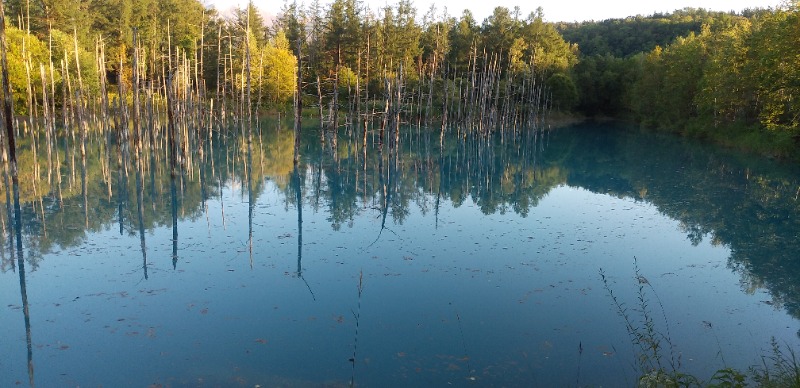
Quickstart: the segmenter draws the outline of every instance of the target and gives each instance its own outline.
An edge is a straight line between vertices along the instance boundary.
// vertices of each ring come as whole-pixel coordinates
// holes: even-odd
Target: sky
[[[519,5],[523,18],[539,6],[543,8],[545,20],[553,22],[568,21],[602,20],[612,18],[623,18],[627,16],[648,15],[658,12],[669,12],[687,7],[702,8],[719,11],[740,11],[747,8],[760,8],[774,7],[780,4],[780,0],[597,0],[581,1],[559,0],[496,0],[492,1],[482,0],[412,0],[419,18],[425,14],[433,3],[437,7],[437,13],[441,13],[446,6],[448,15],[460,16],[464,9],[470,9],[479,23],[491,14],[496,6],[505,6],[511,10]],[[285,0],[253,0],[254,4],[267,16],[278,14]],[[207,4],[211,4],[221,11],[246,4],[248,0],[200,0]],[[373,10],[396,4],[397,0],[361,0]],[[307,5],[312,0],[297,0],[299,4]],[[331,0],[321,0],[324,5]]]

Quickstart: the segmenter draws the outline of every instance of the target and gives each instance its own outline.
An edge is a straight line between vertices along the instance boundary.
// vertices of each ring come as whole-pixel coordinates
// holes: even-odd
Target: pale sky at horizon
[[[664,0],[658,1],[636,0],[577,1],[559,0],[502,0],[488,1],[466,0],[462,1],[448,0],[444,1],[422,0],[411,0],[419,17],[425,15],[432,4],[436,4],[437,14],[441,14],[445,6],[449,15],[459,17],[465,9],[470,9],[479,24],[490,15],[495,7],[504,6],[512,10],[516,6],[520,6],[521,16],[525,17],[539,6],[543,8],[546,22],[567,21],[602,20],[612,18],[621,18],[638,15],[650,15],[657,12],[667,13],[687,7],[702,8],[718,11],[740,11],[747,8],[765,8],[778,6],[782,0]],[[277,15],[284,4],[284,0],[253,0],[255,6],[267,15]],[[212,4],[223,13],[233,7],[243,7],[248,0],[200,0],[206,4]],[[374,10],[396,4],[398,0],[361,0]],[[312,0],[297,0],[299,4],[308,5]],[[321,0],[321,4],[329,4],[332,0]]]

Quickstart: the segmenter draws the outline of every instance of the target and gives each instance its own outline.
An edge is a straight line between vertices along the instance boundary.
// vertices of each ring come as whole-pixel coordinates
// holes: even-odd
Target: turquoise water
[[[586,125],[521,135],[465,136],[450,132],[440,145],[439,133],[408,128],[397,146],[370,141],[365,150],[343,130],[335,148],[307,130],[298,167],[292,167],[291,131],[266,129],[248,145],[244,137],[218,135],[211,145],[192,138],[185,141],[205,151],[190,153],[172,180],[163,150],[146,150],[139,173],[132,162],[120,168],[116,148],[92,143],[85,173],[61,151],[60,182],[38,188],[38,197],[21,177],[22,262],[13,248],[12,224],[5,213],[0,282],[0,325],[7,328],[0,344],[0,385],[85,386],[356,386],[632,386],[642,372],[636,368],[639,352],[610,293],[622,304],[633,327],[644,327],[639,287],[662,344],[662,362],[705,380],[722,367],[748,368],[770,353],[770,337],[797,348],[800,265],[797,260],[799,173],[790,167],[672,138],[618,128],[611,124]]]

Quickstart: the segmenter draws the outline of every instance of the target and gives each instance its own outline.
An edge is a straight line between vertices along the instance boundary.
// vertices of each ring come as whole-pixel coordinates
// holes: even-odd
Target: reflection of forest
[[[554,131],[486,136],[467,134],[447,136],[440,142],[439,133],[409,129],[403,132],[398,148],[371,142],[366,148],[343,133],[334,151],[330,142],[321,144],[315,131],[305,131],[298,177],[293,177],[293,133],[285,128],[264,129],[248,146],[246,136],[216,135],[209,143],[191,139],[191,146],[199,151],[185,155],[176,182],[178,219],[192,219],[202,216],[207,199],[218,197],[223,186],[241,187],[242,203],[256,201],[268,178],[283,191],[287,205],[302,200],[315,211],[325,211],[334,230],[352,224],[359,213],[380,211],[384,222],[402,223],[413,205],[424,214],[436,213],[443,200],[459,206],[470,198],[484,213],[513,212],[525,217],[552,188],[564,184],[582,187],[593,192],[648,201],[666,215],[680,221],[693,244],[709,237],[714,244],[724,244],[732,250],[729,266],[741,274],[744,289],[749,292],[762,287],[771,291],[775,302],[800,318],[800,265],[795,258],[798,251],[798,175],[764,161],[748,160],[669,137],[625,131],[595,125]],[[88,147],[86,197],[82,196],[80,163],[67,140],[59,150],[58,174],[47,175],[44,152],[38,151],[39,171],[35,178],[31,146],[23,144],[19,160],[26,260],[35,268],[43,255],[55,248],[79,245],[88,233],[118,225],[121,233],[134,234],[172,224],[171,182],[166,153],[158,147],[143,150],[139,179],[133,166],[108,139],[99,137]],[[2,246],[4,272],[12,266]],[[7,234],[9,222],[4,213],[3,226]],[[144,210],[136,208],[139,197]]]

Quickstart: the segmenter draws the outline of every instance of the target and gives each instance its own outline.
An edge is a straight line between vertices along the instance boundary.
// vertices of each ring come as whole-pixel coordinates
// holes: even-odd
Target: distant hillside
[[[556,28],[568,42],[578,44],[580,52],[583,56],[605,55],[609,54],[618,58],[623,58],[643,52],[648,52],[657,46],[665,47],[679,36],[687,36],[690,32],[699,33],[704,24],[714,25],[739,16],[748,17],[762,11],[756,10],[747,10],[740,14],[708,11],[703,9],[686,8],[669,14],[656,14],[649,16],[634,16],[622,19],[611,19],[600,21],[577,22],[571,23],[557,23]]]

